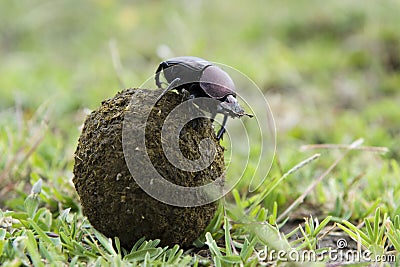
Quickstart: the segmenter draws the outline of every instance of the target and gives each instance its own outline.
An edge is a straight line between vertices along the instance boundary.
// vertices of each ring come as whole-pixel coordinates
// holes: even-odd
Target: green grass
[[[249,3],[237,1],[138,1],[134,4],[104,0],[78,1],[28,1],[22,0],[0,5],[0,265],[9,266],[81,265],[114,266],[135,265],[256,266],[261,261],[267,262],[263,250],[306,251],[320,252],[329,247],[335,249],[337,237],[352,239],[364,249],[368,249],[375,255],[395,255],[399,265],[400,243],[400,89],[400,4],[396,1],[269,1],[256,0]],[[151,76],[161,59],[179,55],[194,55],[234,67],[252,78],[270,102],[277,126],[277,153],[266,182],[253,193],[248,190],[252,169],[248,170],[236,188],[225,197],[213,222],[190,250],[160,247],[157,240],[139,240],[133,248],[121,248],[117,238],[108,239],[91,227],[82,213],[79,200],[72,183],[73,155],[85,115],[123,88],[138,86]],[[299,149],[310,144],[341,144],[344,148]],[[349,146],[361,137],[364,142],[350,151]],[[232,164],[243,159],[241,154],[232,154]],[[270,263],[285,265],[284,260],[271,257]],[[384,147],[389,150],[382,154],[369,147]],[[326,256],[315,264],[325,266],[328,260]],[[320,153],[318,159],[306,161],[316,153]],[[239,175],[242,170],[233,168],[232,175]]]

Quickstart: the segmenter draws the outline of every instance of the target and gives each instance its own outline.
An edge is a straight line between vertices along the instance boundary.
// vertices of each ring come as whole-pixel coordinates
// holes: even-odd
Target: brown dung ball
[[[144,192],[136,182],[127,165],[126,156],[123,149],[123,131],[125,115],[132,109],[130,103],[133,96],[141,101],[136,102],[135,111],[149,110],[149,115],[145,129],[145,137],[146,151],[156,171],[165,179],[177,185],[188,187],[194,187],[207,184],[223,176],[224,170],[223,148],[216,139],[211,121],[206,118],[197,118],[185,125],[182,129],[179,136],[179,147],[184,157],[191,160],[200,158],[199,144],[203,139],[208,138],[215,144],[215,156],[213,162],[205,169],[192,172],[179,169],[169,162],[164,153],[161,143],[161,131],[168,114],[177,106],[182,103],[182,96],[173,92],[169,92],[153,107],[152,100],[160,94],[162,90],[128,89],[118,93],[115,97],[102,102],[101,106],[86,118],[75,155],[74,176],[73,181],[81,201],[84,214],[95,228],[109,237],[118,237],[124,247],[129,248],[139,239],[144,236],[148,239],[160,239],[163,246],[178,244],[183,247],[188,247],[200,236],[210,222],[216,212],[217,202],[195,207],[181,207],[169,205],[161,202]],[[130,115],[133,124],[145,120],[141,111]],[[139,169],[133,174],[138,177],[147,175],[148,168]],[[140,163],[142,158],[127,160],[136,160]]]

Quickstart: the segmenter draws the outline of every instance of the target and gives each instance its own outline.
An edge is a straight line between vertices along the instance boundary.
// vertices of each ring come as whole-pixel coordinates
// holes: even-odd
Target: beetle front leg
[[[223,135],[226,130],[225,127],[227,122],[228,116],[229,115],[225,114],[223,120],[220,130],[218,132],[217,136],[217,140],[219,140],[223,138]]]

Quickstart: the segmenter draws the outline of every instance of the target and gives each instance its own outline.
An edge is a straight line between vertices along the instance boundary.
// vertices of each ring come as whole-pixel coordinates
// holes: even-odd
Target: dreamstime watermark
[[[255,251],[259,262],[292,262],[330,262],[363,263],[394,263],[396,260],[396,255],[388,254],[379,255],[373,254],[370,250],[352,249],[347,249],[347,241],[344,239],[338,239],[336,243],[337,247],[335,248],[329,248],[317,250],[298,250],[294,249],[286,250],[279,250],[269,249],[265,246],[263,250]]]
[[[122,142],[125,161],[135,181],[147,194],[164,203],[175,206],[188,207],[200,206],[213,202],[227,194],[240,180],[246,171],[246,176],[251,178],[249,191],[254,191],[264,182],[272,165],[276,147],[276,131],[273,116],[268,103],[262,91],[244,74],[232,68],[216,63],[212,64],[225,70],[235,83],[236,91],[236,98],[245,111],[255,117],[249,119],[229,119],[224,137],[228,144],[227,150],[231,155],[236,153],[241,160],[227,163],[225,172],[219,177],[213,177],[215,181],[199,187],[185,187],[171,183],[159,174],[151,161],[147,152],[145,136],[146,132],[146,126],[150,113],[163,95],[157,95],[150,99],[151,104],[143,108],[142,102],[144,96],[139,92],[133,95],[128,110],[125,115],[122,133]],[[163,122],[161,136],[161,149],[171,165],[180,170],[190,172],[197,172],[209,167],[214,160],[216,147],[214,142],[209,138],[205,138],[199,143],[200,158],[195,160],[187,159],[180,150],[179,141],[179,135],[183,127],[196,118],[203,118],[214,119],[214,114],[210,112],[199,112],[199,110],[221,110],[221,101],[211,97],[182,98],[182,103],[175,107]],[[145,81],[139,88],[154,88],[154,76]],[[194,82],[199,84],[199,80],[190,80],[191,76],[183,79],[189,88]],[[222,116],[216,115],[215,122],[222,125]],[[218,78],[210,87],[219,89]],[[237,170],[243,170],[240,175]]]

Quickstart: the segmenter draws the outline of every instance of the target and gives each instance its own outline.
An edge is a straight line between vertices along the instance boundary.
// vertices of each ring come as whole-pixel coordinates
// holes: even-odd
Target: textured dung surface
[[[185,208],[171,206],[160,202],[149,196],[138,186],[128,170],[123,153],[122,140],[123,121],[133,95],[143,98],[140,102],[144,109],[149,108],[150,103],[149,99],[161,93],[159,90],[127,89],[117,94],[114,98],[104,101],[100,107],[89,115],[86,119],[75,155],[74,177],[73,182],[80,197],[84,213],[95,228],[110,237],[118,236],[123,246],[129,248],[140,238],[145,235],[147,239],[161,239],[161,245],[169,245],[178,244],[187,248],[204,230],[214,215],[217,207],[215,203],[197,207]],[[204,170],[196,172],[188,172],[177,169],[169,163],[162,151],[160,137],[160,131],[167,114],[176,106],[181,103],[182,97],[176,93],[170,92],[162,98],[150,114],[146,129],[146,140],[147,152],[156,170],[166,179],[176,184],[186,186],[199,186],[213,181],[223,174],[224,166],[223,149],[215,138],[211,123],[208,119],[200,118],[194,123],[188,123],[182,130],[179,144],[183,155],[189,159],[195,159],[199,157],[199,148],[200,141],[207,137],[212,139],[216,146],[216,154],[214,162]]]

